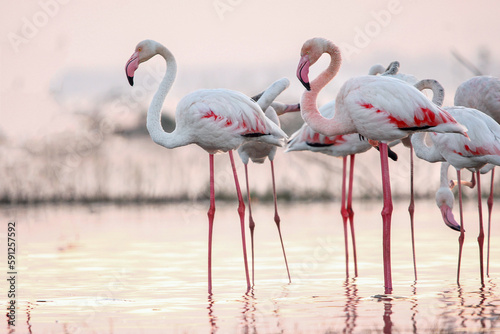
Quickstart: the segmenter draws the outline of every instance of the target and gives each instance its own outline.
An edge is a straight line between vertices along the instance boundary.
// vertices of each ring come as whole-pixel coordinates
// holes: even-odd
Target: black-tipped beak
[[[306,89],[306,90],[310,91],[311,90],[310,83],[308,82],[304,82],[301,80],[300,80],[303,85]]]
[[[311,89],[308,76],[309,72],[309,68],[310,64],[308,55],[303,55],[305,56],[302,56],[299,62],[296,75],[299,80],[308,91],[312,90]]]
[[[139,51],[136,51],[127,62],[125,67],[125,71],[128,81],[131,86],[133,86],[133,80],[134,74],[137,69],[139,65]]]
[[[452,224],[446,224],[447,226],[453,230],[460,232],[461,230],[460,225],[456,226]]]
[[[450,228],[453,230],[460,232],[461,228],[460,224],[455,220],[451,209],[448,205],[444,204],[440,206],[440,208],[444,223]]]

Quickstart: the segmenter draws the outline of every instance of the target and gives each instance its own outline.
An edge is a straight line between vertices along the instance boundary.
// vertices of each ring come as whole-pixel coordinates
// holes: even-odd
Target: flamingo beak
[[[134,81],[133,83],[134,74],[137,69],[139,65],[139,55],[138,51],[136,51],[127,62],[125,68],[125,70],[129,84],[133,87]]]
[[[311,89],[308,76],[310,64],[309,57],[306,53],[306,55],[302,56],[299,62],[297,70],[297,77],[307,90],[310,91]]]
[[[445,224],[452,229],[456,231],[460,231],[460,224],[459,224],[455,221],[454,216],[451,209],[448,205],[444,204],[440,206],[440,208],[443,219]]]

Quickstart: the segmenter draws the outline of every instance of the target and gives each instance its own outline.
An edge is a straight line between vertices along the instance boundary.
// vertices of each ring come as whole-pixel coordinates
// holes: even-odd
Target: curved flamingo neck
[[[426,139],[427,133],[423,132],[418,132],[411,135],[411,142],[414,149],[416,155],[420,158],[432,163],[433,162],[437,162],[444,161],[444,158],[434,144],[429,146],[425,143]]]
[[[425,89],[429,89],[432,90],[433,95],[432,102],[438,106],[442,106],[444,100],[444,96],[445,94],[443,86],[437,81],[432,79],[426,79],[418,82],[414,85],[417,89],[421,91]]]
[[[303,93],[301,100],[301,113],[304,120],[313,130],[328,136],[343,134],[344,132],[341,124],[332,119],[328,119],[322,116],[319,111],[317,105],[317,97],[319,93],[336,75],[340,69],[341,61],[341,55],[340,50],[337,46],[330,42],[328,42],[323,45],[324,49],[323,53],[328,53],[331,57],[329,66],[316,78],[310,83],[311,90]]]
[[[450,165],[448,162],[444,161],[443,163],[442,161],[440,172],[440,188],[445,188],[449,189],[448,170]]]
[[[167,48],[160,44],[157,44],[157,53],[165,59],[167,68],[164,77],[161,82],[158,89],[153,98],[148,110],[147,117],[147,128],[151,138],[156,143],[167,148],[173,148],[185,145],[187,144],[180,135],[179,137],[176,132],[177,128],[171,133],[165,132],[161,124],[161,110],[165,99],[175,79],[177,70],[177,65],[174,56]]]

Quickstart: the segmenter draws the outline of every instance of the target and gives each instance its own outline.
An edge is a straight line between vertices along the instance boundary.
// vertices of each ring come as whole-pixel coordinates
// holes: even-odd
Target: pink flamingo
[[[212,277],[211,273],[212,253],[212,237],[215,208],[214,181],[214,154],[220,152],[228,152],[233,171],[239,203],[238,210],[240,218],[243,251],[247,288],[250,289],[250,284],[247,261],[244,227],[244,204],[236,172],[232,151],[244,143],[250,141],[262,141],[279,147],[287,136],[283,131],[266,117],[260,107],[250,98],[241,93],[226,89],[198,90],[185,96],[177,105],[176,114],[176,128],[171,134],[164,131],[160,122],[161,107],[175,79],[177,66],[173,54],[164,46],[157,42],[150,40],[144,40],[137,45],[133,54],[126,64],[125,70],[130,84],[133,85],[133,76],[140,63],[144,62],[156,55],[160,55],[165,59],[167,67],[165,75],[150,105],[147,115],[147,128],[154,142],[167,148],[175,148],[195,143],[209,153],[210,173],[210,207],[208,213],[209,226],[208,247],[208,292],[212,294]]]
[[[432,141],[432,146],[425,145],[425,134],[421,133],[412,135],[412,142],[416,155],[420,158],[430,162],[446,161],[454,167],[457,171],[460,213],[460,226],[459,249],[457,276],[457,283],[459,283],[462,250],[464,239],[464,227],[462,205],[462,192],[461,169],[466,168],[476,174],[477,181],[479,219],[479,233],[478,240],[480,259],[480,269],[481,283],[484,283],[483,256],[483,246],[484,238],[481,203],[480,169],[488,163],[498,165],[500,164],[500,125],[487,115],[473,108],[457,107],[446,107],[445,109],[459,122],[467,126],[469,139],[453,133],[432,133],[430,137]],[[445,220],[450,218],[449,212],[441,211],[446,224],[450,223]]]
[[[245,167],[245,175],[246,179],[247,195],[249,218],[249,226],[251,238],[252,272],[252,285],[254,285],[254,235],[255,223],[252,215],[248,173],[248,163],[250,159],[252,162],[262,164],[268,157],[271,167],[272,184],[275,214],[274,215],[274,220],[278,230],[289,282],[291,282],[290,274],[280,227],[280,219],[277,208],[277,200],[274,170],[274,158],[277,150],[276,146],[261,142],[252,141],[244,143],[238,148],[239,155]],[[285,78],[275,82],[265,91],[257,96],[253,97],[257,102],[268,118],[277,125],[280,126],[279,116],[289,112],[293,112],[300,111],[300,107],[298,104],[292,105],[288,105],[272,101],[289,86],[289,80]]]
[[[301,98],[301,112],[305,121],[313,130],[328,136],[356,133],[370,139],[372,143],[379,145],[381,163],[384,205],[382,212],[383,224],[383,253],[385,294],[392,293],[392,285],[390,251],[390,235],[392,208],[392,201],[389,172],[387,142],[398,140],[418,131],[458,132],[466,135],[466,128],[455,121],[451,115],[431,102],[417,89],[397,79],[383,76],[363,76],[350,79],[341,87],[336,99],[336,111],[334,117],[330,119],[323,117],[317,109],[316,101],[318,93],[337,73],[340,67],[341,57],[339,48],[330,41],[322,38],[314,38],[305,42],[301,51],[301,57],[296,74],[306,89]],[[317,61],[323,53],[328,53],[331,57],[329,67],[310,83],[308,77],[309,67]]]
[[[476,76],[462,83],[457,89],[455,95],[454,104],[458,106],[463,106],[477,109],[487,114],[500,124],[500,79],[492,76]],[[481,174],[487,173],[491,169],[491,175],[490,194],[487,201],[488,209],[487,252],[487,256],[486,275],[489,276],[490,242],[491,218],[493,203],[494,175],[494,164],[481,169]]]
[[[351,134],[328,137],[312,130],[305,122],[301,128],[294,133],[290,138],[287,144],[286,152],[295,151],[307,151],[317,152],[336,157],[342,157],[343,163],[341,206],[341,213],[343,220],[345,248],[346,268],[346,277],[349,277],[349,262],[347,220],[349,220],[351,235],[353,252],[354,272],[355,277],[358,277],[357,256],[354,223],[354,212],[352,208],[352,191],[354,171],[355,154],[364,153],[373,146],[359,134]],[[369,75],[394,75],[394,67],[400,63],[392,62],[387,69],[380,64],[372,66],[369,70]],[[319,108],[319,112],[326,118],[332,118],[335,112],[335,101],[332,101]],[[350,164],[349,185],[346,193],[347,157],[350,156]],[[388,148],[390,158],[397,161],[397,154]]]

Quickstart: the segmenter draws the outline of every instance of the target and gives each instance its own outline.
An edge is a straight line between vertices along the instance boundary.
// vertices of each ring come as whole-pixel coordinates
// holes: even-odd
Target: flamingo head
[[[453,194],[448,187],[441,187],[436,194],[436,203],[440,210],[445,224],[452,229],[456,231],[460,231],[460,224],[457,223],[455,219],[452,211],[454,199]]]
[[[323,53],[327,52],[328,49],[334,46],[332,42],[326,39],[322,38],[311,38],[304,43],[301,50],[300,59],[297,70],[297,76],[299,80],[304,86],[307,90],[311,90],[311,88],[308,76],[309,72],[309,67],[315,63],[319,59]]]
[[[157,54],[157,45],[159,44],[151,40],[144,40],[137,45],[133,54],[127,62],[125,67],[125,71],[130,85],[133,86],[134,82],[133,83],[134,74],[138,67],[140,63],[148,60],[152,57]]]

